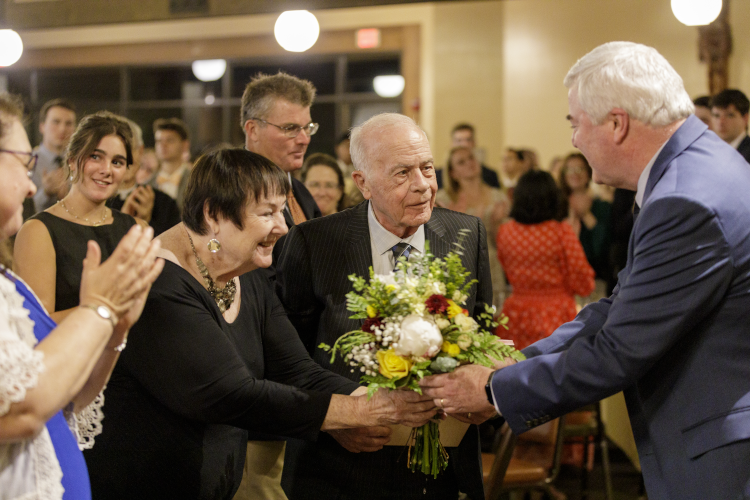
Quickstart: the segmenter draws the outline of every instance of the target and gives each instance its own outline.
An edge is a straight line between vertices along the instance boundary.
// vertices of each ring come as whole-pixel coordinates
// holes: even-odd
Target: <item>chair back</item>
[[[503,483],[505,475],[511,459],[517,438],[510,429],[509,425],[506,422],[499,431],[494,454],[482,453],[484,474],[485,500],[495,500],[499,499],[503,491]]]

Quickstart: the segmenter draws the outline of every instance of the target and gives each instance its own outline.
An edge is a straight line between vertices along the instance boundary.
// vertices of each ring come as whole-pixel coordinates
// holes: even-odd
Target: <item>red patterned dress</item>
[[[498,331],[503,336],[514,340],[516,348],[521,349],[549,335],[562,324],[572,320],[576,314],[574,295],[588,296],[594,290],[594,271],[588,263],[578,238],[569,224],[552,220],[536,224],[525,225],[512,220],[500,226],[497,236],[498,257],[505,271],[508,282],[512,285],[512,293],[504,303],[502,311],[509,319],[509,331]]]

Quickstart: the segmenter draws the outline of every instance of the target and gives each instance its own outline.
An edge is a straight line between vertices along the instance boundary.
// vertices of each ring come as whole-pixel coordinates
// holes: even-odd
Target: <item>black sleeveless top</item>
[[[112,209],[113,223],[94,227],[80,224],[66,220],[46,212],[41,212],[32,217],[42,222],[46,227],[50,235],[56,255],[56,286],[55,311],[65,310],[79,305],[79,296],[83,263],[87,252],[87,241],[92,240],[97,242],[101,248],[102,262],[108,258],[122,238],[135,223],[135,218]]]

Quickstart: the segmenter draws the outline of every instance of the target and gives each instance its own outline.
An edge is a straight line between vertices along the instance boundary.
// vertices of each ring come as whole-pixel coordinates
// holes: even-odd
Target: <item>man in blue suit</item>
[[[655,49],[631,43],[615,42],[600,46],[577,62],[566,76],[573,141],[591,163],[596,182],[636,191],[635,222],[629,243],[628,260],[612,296],[584,308],[573,321],[560,327],[553,335],[523,350],[528,360],[494,371],[475,366],[463,367],[453,373],[424,380],[424,391],[449,412],[479,411],[493,404],[516,434],[624,389],[649,499],[750,499],[750,199],[750,171],[741,156],[692,115],[693,107],[678,74]]]

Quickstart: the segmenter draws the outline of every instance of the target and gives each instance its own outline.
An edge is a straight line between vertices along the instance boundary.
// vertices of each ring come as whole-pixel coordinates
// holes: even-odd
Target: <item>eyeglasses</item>
[[[17,151],[10,150],[0,149],[0,153],[7,153],[12,154],[24,164],[27,170],[27,174],[29,178],[32,178],[35,169],[37,164],[38,159],[38,155],[37,153]],[[22,160],[18,155],[27,156],[28,160],[26,161]]]
[[[250,118],[259,121],[268,125],[271,125],[281,130],[287,138],[296,138],[303,129],[308,137],[315,135],[319,128],[319,124],[311,122],[303,126],[292,124],[284,126],[280,126],[266,121],[259,118]]]
[[[319,189],[317,188],[329,190],[340,189],[340,187],[337,183],[331,182],[327,182],[323,183],[316,181],[305,182],[305,186],[309,189]]]

